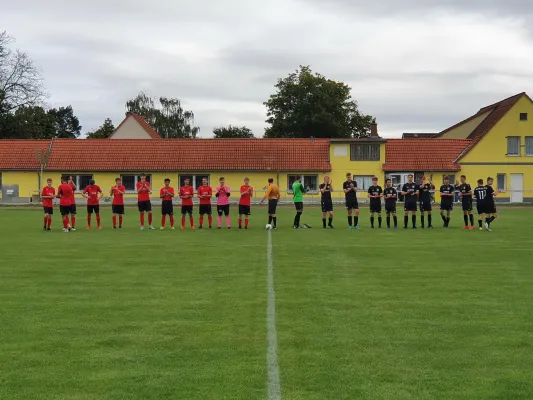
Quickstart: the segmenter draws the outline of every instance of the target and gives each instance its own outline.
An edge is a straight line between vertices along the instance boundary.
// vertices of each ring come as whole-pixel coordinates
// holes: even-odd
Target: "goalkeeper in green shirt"
[[[303,211],[303,195],[309,190],[303,187],[301,180],[301,176],[297,174],[295,181],[292,186],[293,195],[293,199],[296,210],[296,215],[294,218],[293,228],[296,229],[300,228],[300,218]]]

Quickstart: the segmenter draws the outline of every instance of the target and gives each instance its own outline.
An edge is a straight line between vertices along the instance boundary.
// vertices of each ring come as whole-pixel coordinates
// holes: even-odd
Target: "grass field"
[[[59,215],[55,215],[52,232],[43,232],[41,210],[0,209],[0,399],[268,399],[267,356],[268,253],[265,210],[255,206],[249,231],[138,231],[138,213],[128,208],[123,231],[110,229],[110,209],[103,209],[103,231],[84,231],[85,213],[80,211],[77,233],[61,233]],[[439,399],[460,400],[533,399],[533,209],[503,209],[491,232],[462,231],[462,213],[454,212],[450,230],[442,229],[437,216],[434,231],[369,229],[368,211],[362,210],[360,231],[347,231],[345,212],[338,206],[334,231],[320,228],[319,209],[307,209],[302,220],[314,229],[292,231],[293,209],[281,209],[277,231],[271,233],[276,313],[277,349],[282,399],[361,399],[374,400]],[[156,209],[154,222],[161,217]]]

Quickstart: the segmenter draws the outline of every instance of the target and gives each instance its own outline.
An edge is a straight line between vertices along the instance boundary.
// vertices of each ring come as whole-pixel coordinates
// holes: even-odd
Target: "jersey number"
[[[480,200],[483,200],[486,196],[486,191],[479,191],[479,196]]]

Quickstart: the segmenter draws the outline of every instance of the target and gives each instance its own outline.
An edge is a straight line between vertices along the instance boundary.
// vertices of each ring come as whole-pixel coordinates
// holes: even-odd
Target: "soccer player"
[[[453,209],[453,205],[455,194],[455,189],[454,185],[450,184],[450,180],[448,176],[444,176],[444,184],[440,188],[440,194],[441,198],[440,211],[441,219],[442,217],[444,223],[443,227],[447,228],[449,227],[451,212]],[[446,216],[443,214],[446,210]]]
[[[184,185],[180,187],[179,195],[182,200],[181,215],[182,213],[181,225],[181,229],[184,230],[185,228],[186,214],[190,214],[189,215],[190,226],[193,231],[195,229],[193,215],[193,206],[194,188],[190,184],[190,180],[185,178]]]
[[[150,183],[146,180],[146,176],[143,172],[140,177],[142,179],[137,183],[136,188],[138,195],[138,208],[140,215],[140,223],[141,225],[140,230],[144,230],[145,214],[143,213],[147,212],[148,216],[149,230],[154,230],[155,229],[152,224],[152,207],[150,198],[151,190]]]
[[[199,229],[203,229],[204,215],[208,214],[208,219],[209,229],[213,228],[212,227],[212,207],[211,202],[212,194],[212,190],[211,186],[209,186],[207,178],[202,178],[202,185],[198,188],[199,208],[199,212],[200,216],[199,221]]]
[[[74,216],[73,212],[75,213],[74,195],[74,191],[72,185],[68,183],[70,179],[63,177],[61,179],[61,184],[57,191],[57,196],[60,200],[60,212],[62,216],[63,220],[63,232],[75,231],[74,227],[70,225],[69,220],[69,215]],[[74,203],[74,208],[72,207]]]
[[[328,176],[324,176],[324,183],[320,184],[319,188],[321,193],[321,200],[322,218],[323,228],[326,228],[326,216],[329,215],[328,226],[332,229],[334,228],[332,224],[334,212],[333,214],[333,205],[331,193],[333,190],[332,182]]]
[[[385,182],[386,182],[386,187],[383,194],[385,199],[385,204],[387,224],[387,228],[391,229],[390,228],[390,215],[393,214],[394,225],[394,229],[397,229],[397,218],[396,211],[397,193],[396,189],[392,186],[392,182],[390,178],[387,178]]]
[[[478,220],[479,230],[483,230],[483,218],[486,214],[486,221],[489,217],[486,211],[487,189],[483,184],[483,179],[478,179],[477,184],[479,185],[474,189],[474,194],[476,201],[476,206],[478,214]]]
[[[296,210],[296,214],[294,218],[293,226],[294,230],[300,228],[300,219],[303,212],[303,196],[308,190],[304,188],[304,187],[301,181],[301,176],[297,175],[295,181],[292,186],[293,196],[293,200]]]
[[[52,179],[48,177],[47,182],[47,186],[43,187],[41,194],[42,201],[44,213],[44,220],[43,231],[50,231],[51,229],[52,216],[54,212],[53,207],[53,199],[56,197],[56,193],[55,189],[52,185]]]
[[[253,191],[254,191],[253,187],[249,185],[250,180],[247,176],[244,179],[244,184],[240,188],[239,210],[238,225],[239,229],[242,229],[242,217],[244,214],[245,220],[245,229],[248,229],[249,219],[251,208],[251,198],[253,195]]]
[[[175,190],[170,185],[171,180],[167,177],[164,181],[164,187],[160,189],[160,197],[162,201],[162,205],[161,212],[162,210],[161,225],[160,230],[164,230],[166,222],[166,216],[169,215],[170,227],[173,231],[175,229],[174,224],[173,201],[174,196],[175,198]],[[182,230],[184,224],[182,221]]]
[[[372,181],[372,186],[369,187],[368,192],[368,196],[370,200],[370,216],[371,228],[374,229],[374,214],[378,212],[378,225],[380,229],[382,225],[382,218],[381,211],[382,207],[381,203],[381,199],[383,196],[383,191],[382,187],[378,185],[378,178],[373,176]]]
[[[420,189],[420,193],[419,197],[421,216],[421,228],[424,229],[425,225],[425,211],[428,215],[428,228],[433,228],[432,223],[432,212],[431,195],[431,191],[435,188],[431,181],[426,179],[425,175],[421,178]]]
[[[473,204],[472,193],[472,189],[470,185],[466,181],[466,176],[461,174],[460,181],[459,190],[460,194],[459,195],[461,199],[462,204],[462,208],[464,216],[464,225],[463,229],[468,229],[472,230],[475,229],[474,224],[474,217],[472,213]],[[470,221],[470,229],[469,226],[469,219]]]
[[[491,231],[490,226],[493,221],[498,217],[497,209],[496,209],[494,197],[501,193],[499,189],[495,191],[492,187],[494,181],[492,177],[487,177],[487,183],[486,187],[487,191],[486,204],[486,210],[488,219],[486,219],[485,226],[488,231]]]
[[[408,182],[403,185],[401,193],[404,195],[404,212],[405,210],[404,219],[404,229],[407,229],[408,225],[408,216],[411,212],[412,220],[412,225],[413,229],[416,229],[416,221],[417,201],[420,189],[418,184],[413,181],[413,175],[409,173],[408,178]]]
[[[276,210],[279,198],[280,198],[280,190],[278,186],[274,182],[274,178],[268,178],[268,188],[266,193],[261,202],[262,205],[266,198],[268,201],[268,224],[273,224],[273,229],[277,229],[277,221]]]
[[[345,203],[348,214],[349,229],[359,229],[358,223],[359,217],[359,210],[357,196],[357,185],[356,181],[352,180],[352,176],[351,173],[346,173],[346,180],[343,184],[343,188],[345,195]],[[353,221],[353,227],[351,226]]]
[[[110,196],[113,198],[112,203],[112,211],[113,215],[112,219],[113,225],[113,229],[116,229],[117,221],[117,216],[119,220],[119,229],[123,228],[122,227],[123,221],[123,216],[125,212],[124,207],[124,196],[126,189],[122,184],[121,178],[116,178],[115,181],[116,185],[112,187],[110,191]]]
[[[68,184],[70,185],[73,191],[72,193],[71,204],[70,212],[71,218],[71,229],[72,231],[76,231],[76,221],[77,209],[76,205],[75,192],[77,189],[77,187],[73,180],[72,176],[69,176],[67,183]]]
[[[93,211],[96,215],[97,226],[100,231],[101,229],[100,217],[99,208],[99,202],[103,194],[101,188],[97,185],[96,185],[94,180],[90,180],[88,186],[83,190],[82,196],[87,199],[87,221],[88,225],[86,229],[91,230],[91,220]]]
[[[229,207],[230,187],[225,185],[225,178],[221,177],[219,180],[219,185],[216,189],[215,195],[217,198],[218,227],[218,229],[222,229],[222,214],[225,214],[226,224],[228,229],[231,229],[231,222],[229,214]]]

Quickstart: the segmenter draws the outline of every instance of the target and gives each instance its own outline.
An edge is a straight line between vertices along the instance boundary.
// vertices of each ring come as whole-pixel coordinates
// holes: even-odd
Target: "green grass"
[[[52,232],[41,232],[41,210],[0,209],[0,399],[267,399],[267,324],[267,235],[263,229],[266,209],[254,207],[250,231],[138,231],[136,210],[128,208],[123,231],[110,230],[110,209],[103,209],[104,231],[84,231],[85,213],[80,211],[77,233],[61,233],[59,216],[55,215]],[[345,212],[338,206],[335,231],[321,229],[319,210],[307,208],[302,220],[314,229],[292,231],[293,209],[281,209],[278,230],[272,233],[279,363],[282,399],[346,399],[389,400],[424,399],[513,400],[533,398],[533,235],[533,210],[503,209],[491,232],[463,231],[460,211],[454,211],[451,229],[443,230],[437,216],[434,231],[370,230],[367,210],[361,211],[361,231],[347,231]]]

